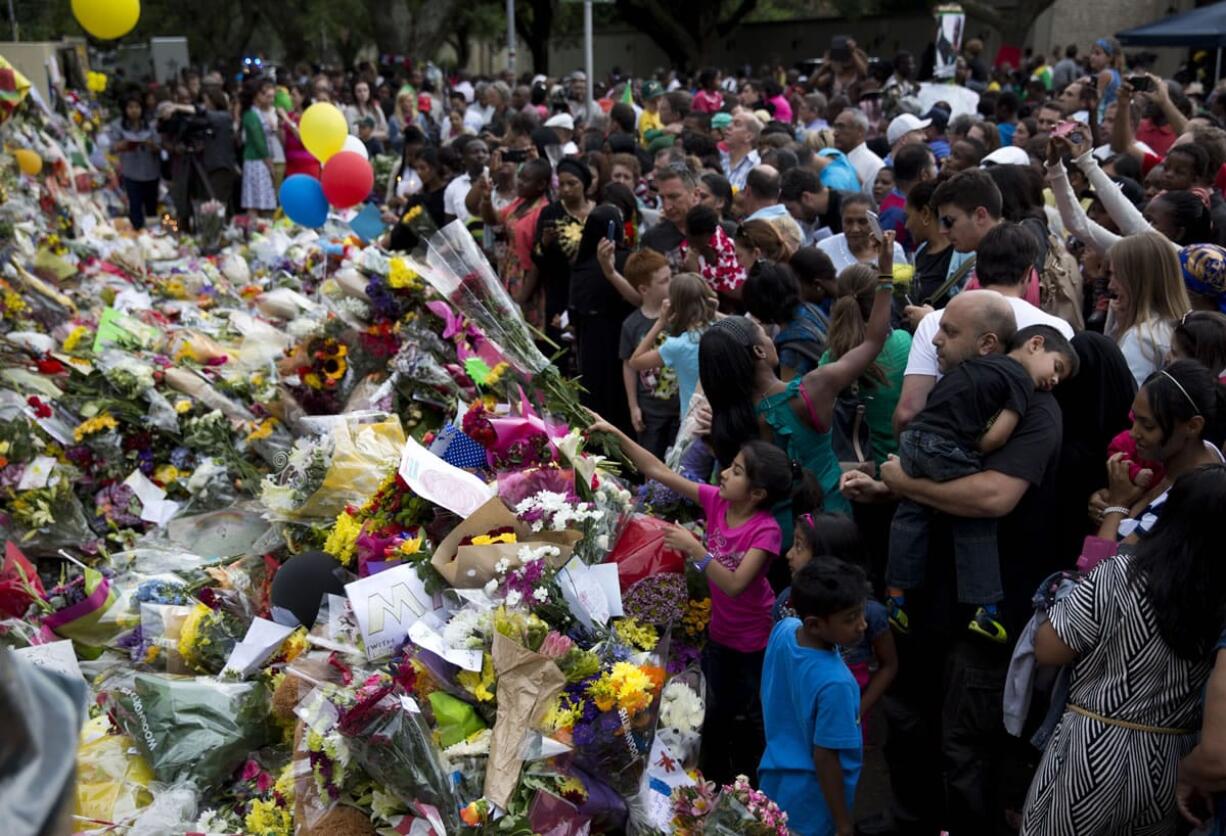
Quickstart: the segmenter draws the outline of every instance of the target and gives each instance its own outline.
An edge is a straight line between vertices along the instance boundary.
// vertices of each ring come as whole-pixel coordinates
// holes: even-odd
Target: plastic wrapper
[[[685,573],[685,559],[683,554],[666,546],[663,539],[672,525],[663,520],[635,513],[626,523],[613,549],[604,562],[614,563],[618,566],[620,583],[623,592],[645,577],[664,572]]]
[[[274,519],[285,521],[332,520],[349,504],[361,505],[375,492],[386,476],[389,468],[399,462],[407,438],[396,415],[370,424],[359,414],[355,419],[335,421],[330,427],[331,450],[325,475],[318,487],[297,505],[278,503],[277,510],[271,513]],[[305,478],[307,470],[286,475],[290,480]],[[293,460],[288,456],[279,464],[283,467]]]
[[[538,836],[587,836],[591,827],[591,818],[580,813],[579,809],[569,802],[552,794],[538,790],[529,806],[528,819],[533,832]]]
[[[347,737],[352,754],[371,778],[406,804],[420,803],[434,808],[445,823],[449,833],[459,829],[458,801],[427,722],[413,698],[392,690],[370,704],[352,708],[341,722],[342,733]]]
[[[128,820],[154,799],[150,786],[154,780],[154,775],[144,758],[137,750],[135,741],[126,735],[120,734],[91,733],[91,729],[98,721],[91,721],[83,732],[76,758],[77,768],[75,814],[86,819],[113,822]]]
[[[167,783],[187,781],[204,790],[214,787],[228,776],[250,753],[269,742],[269,692],[261,682],[227,682],[205,677],[184,677],[146,673],[106,680],[99,689],[105,706],[120,727],[134,739],[159,781]]]
[[[693,667],[680,672],[669,680],[662,691],[656,735],[687,770],[696,768],[701,741],[701,736],[706,704],[706,687],[705,678],[700,669]]]
[[[184,605],[140,604],[140,629],[133,641],[126,643],[133,662],[151,670],[186,675],[192,672],[178,649],[183,625],[193,612],[194,606]]]
[[[445,748],[452,746],[487,728],[486,724],[480,717],[473,706],[444,692],[434,691],[428,698],[434,719],[434,723],[438,733],[440,745]]]
[[[83,585],[83,598],[68,606],[46,616],[43,622],[45,627],[61,637],[71,639],[79,646],[90,648],[100,648],[117,635],[123,627],[114,616],[108,618],[108,612],[114,610],[116,615],[123,610],[123,606],[117,607],[118,597],[110,581],[95,569],[87,568],[78,582]]]
[[[181,784],[169,787],[158,787],[154,793],[152,803],[141,811],[124,831],[129,836],[160,836],[171,833],[185,832],[191,829],[196,821],[198,809],[198,793],[191,784]]]

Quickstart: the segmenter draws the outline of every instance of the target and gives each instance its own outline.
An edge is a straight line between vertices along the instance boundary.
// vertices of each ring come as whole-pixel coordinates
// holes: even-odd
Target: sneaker
[[[909,634],[909,620],[906,613],[895,598],[889,596],[885,603],[887,610],[889,624],[898,632],[902,634]]]
[[[992,641],[1003,644],[1008,640],[1007,631],[994,615],[981,606],[976,612],[974,617],[968,626],[968,630],[978,634]]]

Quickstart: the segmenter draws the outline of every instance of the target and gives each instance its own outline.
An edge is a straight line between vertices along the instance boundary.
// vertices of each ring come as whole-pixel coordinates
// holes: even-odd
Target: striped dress
[[[1120,556],[1104,561],[1063,601],[1053,606],[1048,616],[1059,639],[1081,655],[1073,664],[1069,703],[1107,718],[1166,729],[1197,730],[1200,725],[1201,694],[1211,668],[1207,658],[1193,662],[1177,657],[1159,635],[1152,605],[1142,591],[1145,582],[1130,583],[1125,572],[1132,557]],[[1022,836],[1080,836],[1175,833],[1175,789],[1179,759],[1196,744],[1196,734],[1166,734],[1129,729],[1066,710],[1043,755],[1027,797],[1021,830]]]

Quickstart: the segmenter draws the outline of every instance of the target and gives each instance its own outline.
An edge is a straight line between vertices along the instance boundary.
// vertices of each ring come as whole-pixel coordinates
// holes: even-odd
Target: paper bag
[[[497,496],[486,502],[452,531],[433,553],[431,563],[451,586],[459,588],[479,588],[498,576],[495,567],[500,560],[507,560],[510,570],[521,566],[518,556],[519,552],[525,545],[533,547],[546,543],[557,546],[561,553],[547,561],[556,570],[567,562],[575,544],[583,537],[580,532],[572,530],[557,532],[534,532],[525,524],[519,521]],[[511,528],[516,532],[518,542],[514,543],[476,546],[459,544],[465,537],[475,537],[500,528]]]
[[[537,724],[552,701],[565,685],[565,677],[552,660],[528,650],[500,633],[495,633],[492,654],[497,677],[498,714],[491,740],[489,761],[484,786],[485,797],[505,810],[518,783],[521,765],[520,750],[524,735]]]

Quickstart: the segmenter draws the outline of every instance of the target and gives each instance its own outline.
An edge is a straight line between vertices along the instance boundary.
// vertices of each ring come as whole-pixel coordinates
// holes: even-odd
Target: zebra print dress
[[[1129,583],[1126,572],[1131,556],[1119,556],[1105,561],[1080,582],[1072,594],[1049,611],[1052,627],[1064,643],[1082,655],[1073,665],[1069,702],[1105,717],[1161,728],[1199,729],[1202,691],[1211,669],[1208,660],[1192,662],[1177,657],[1159,635],[1152,606],[1142,591],[1143,582]],[[1071,836],[1172,834],[1176,828],[1175,789],[1179,759],[1196,744],[1196,734],[1164,734],[1131,730],[1066,710],[1044,753],[1026,800],[1020,836]]]

